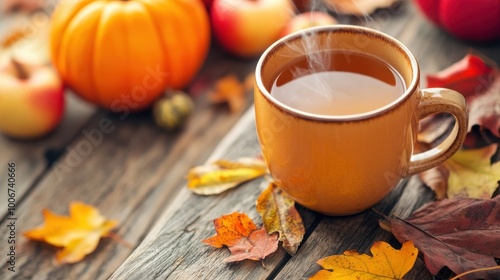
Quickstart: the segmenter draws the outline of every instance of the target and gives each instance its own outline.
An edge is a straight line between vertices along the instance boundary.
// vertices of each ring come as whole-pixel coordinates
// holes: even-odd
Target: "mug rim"
[[[408,48],[398,40],[382,32],[371,28],[359,26],[342,24],[335,24],[337,25],[318,26],[305,29],[289,34],[276,41],[265,50],[260,57],[257,63],[255,73],[255,78],[256,84],[260,92],[266,99],[279,108],[293,115],[303,118],[319,121],[350,121],[366,119],[385,113],[397,106],[405,100],[417,89],[419,78],[419,68],[417,60]],[[273,50],[289,41],[294,40],[308,33],[327,31],[334,31],[337,30],[350,31],[353,33],[370,33],[391,42],[404,52],[410,60],[412,70],[411,81],[402,94],[398,98],[387,104],[374,110],[361,113],[342,115],[326,115],[311,113],[299,110],[285,104],[280,101],[273,96],[271,94],[264,85],[262,80],[261,71],[263,64],[267,57]]]

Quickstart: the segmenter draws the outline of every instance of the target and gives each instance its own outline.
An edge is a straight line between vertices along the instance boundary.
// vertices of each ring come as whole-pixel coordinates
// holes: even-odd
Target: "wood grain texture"
[[[264,178],[252,181],[220,195],[208,197],[195,195],[185,188],[185,175],[189,168],[209,160],[259,155],[260,151],[255,133],[253,110],[251,106],[252,96],[248,96],[250,110],[240,119],[242,113],[230,114],[225,106],[210,106],[205,95],[216,79],[229,73],[234,73],[243,78],[255,68],[256,60],[239,60],[224,53],[213,43],[211,52],[203,68],[187,90],[195,97],[196,110],[184,130],[168,134],[155,126],[148,112],[124,117],[75,102],[84,107],[71,107],[63,123],[55,133],[46,138],[28,142],[20,142],[0,137],[0,181],[6,181],[6,172],[1,168],[11,161],[18,163],[19,188],[23,191],[19,198],[17,233],[18,238],[16,273],[9,273],[4,260],[0,266],[0,279],[109,279],[204,279],[300,279],[309,277],[321,269],[315,262],[320,258],[352,248],[366,254],[375,240],[385,240],[397,247],[399,242],[377,225],[381,215],[371,210],[352,216],[339,218],[325,217],[298,206],[306,225],[307,234],[296,256],[290,257],[281,249],[264,260],[265,268],[259,262],[245,261],[233,264],[224,264],[221,260],[229,255],[228,249],[214,249],[199,242],[215,233],[212,220],[222,215],[237,211],[247,212],[260,226],[261,220],[255,209],[255,202],[263,186]],[[57,213],[66,214],[69,201],[77,200],[97,206],[104,216],[121,221],[117,233],[134,246],[128,248],[109,239],[102,239],[97,249],[79,264],[56,266],[52,261],[57,248],[26,240],[20,233],[42,223],[41,209],[48,208]],[[403,1],[401,6],[388,10],[382,10],[367,18],[342,17],[343,22],[361,24],[381,30],[401,40],[415,55],[419,61],[423,74],[439,71],[464,56],[471,47],[500,63],[500,44],[476,45],[460,41],[431,25],[414,8],[411,1]],[[433,195],[415,176],[404,181],[384,200],[374,208],[386,215],[393,213],[404,218],[425,202],[433,199]],[[406,279],[430,279],[430,275],[420,259]],[[102,139],[96,135],[103,121],[114,128],[102,133]],[[7,234],[1,234],[0,244],[7,244]],[[5,193],[0,193],[0,207],[4,207]],[[5,218],[0,225],[3,233],[7,222]],[[233,128],[217,148],[217,142]],[[5,208],[0,208],[0,214],[5,217]],[[5,260],[5,245],[0,252]]]
[[[80,264],[57,266],[52,262],[56,248],[35,242],[31,242],[22,237],[21,233],[42,223],[41,209],[48,208],[56,213],[66,214],[69,202],[77,200],[96,206],[107,217],[121,222],[117,233],[134,247],[138,245],[169,201],[178,192],[178,188],[184,184],[184,176],[189,168],[204,161],[211,153],[217,142],[221,139],[240,117],[243,112],[230,113],[225,105],[213,106],[208,102],[205,93],[210,90],[214,80],[225,74],[233,73],[242,78],[255,67],[255,62],[231,60],[217,48],[213,48],[208,61],[216,59],[221,65],[203,68],[188,90],[196,97],[194,113],[184,128],[176,132],[168,133],[156,127],[149,111],[127,116],[98,110],[84,126],[78,128],[78,132],[61,147],[62,152],[52,166],[48,169],[43,171],[26,197],[21,199],[16,212],[17,216],[18,244],[17,250],[18,258],[16,262],[17,273],[8,273],[5,261],[0,265],[0,279],[106,279],[117,269],[133,250],[108,239],[102,240],[97,250]],[[246,108],[251,105],[252,95],[248,91]],[[7,235],[1,235],[0,242],[7,245]],[[5,228],[8,221],[4,219],[1,225]],[[40,147],[40,153],[46,152],[45,147]],[[26,176],[19,171],[19,176]]]
[[[95,107],[77,98],[70,90],[66,90],[65,95],[65,109],[64,116],[61,123],[52,133],[47,136],[36,139],[19,141],[0,134],[0,182],[7,183],[7,163],[12,162],[16,164],[16,201],[20,201],[33,186],[39,180],[43,177],[46,171],[58,155],[62,153],[67,145],[80,131],[83,126],[95,112]],[[0,41],[7,37],[13,30],[27,30],[27,32],[40,32],[44,35],[48,33],[47,28],[49,22],[38,21],[35,25],[33,16],[20,13],[6,15],[0,13]],[[7,191],[0,191],[0,217],[4,219],[7,209]],[[7,63],[10,59],[11,52],[5,50],[0,48],[0,64]],[[44,50],[47,49],[48,41],[45,45],[42,40],[38,40],[36,45]],[[41,57],[41,60],[48,59],[43,55],[41,53],[34,57]],[[45,18],[48,21],[48,16],[44,12]],[[19,46],[23,46],[22,38]]]
[[[385,240],[397,246],[397,242],[390,233],[384,231],[378,225],[378,220],[384,217],[373,211],[369,210],[357,215],[345,217],[329,217],[317,214],[299,206],[299,211],[304,220],[307,232],[305,239],[296,255],[292,258],[281,249],[264,260],[267,269],[263,269],[259,262],[245,261],[235,264],[226,264],[222,260],[230,254],[227,249],[214,249],[200,242],[215,233],[212,220],[222,215],[236,211],[245,212],[259,224],[262,222],[255,209],[255,201],[263,188],[262,183],[266,179],[259,179],[243,184],[237,188],[216,196],[204,197],[193,194],[184,187],[145,240],[113,275],[110,279],[139,279],[143,278],[178,279],[233,279],[304,279],[313,275],[319,268],[315,261],[328,255],[337,254],[349,249],[356,249],[362,252],[368,251],[374,241]],[[415,209],[433,198],[431,191],[423,187],[416,177],[404,181],[385,199],[373,208],[386,215],[393,213],[405,218]],[[259,149],[255,133],[253,110],[249,112],[235,127],[232,133],[227,136],[230,141],[223,141],[210,160],[221,158],[235,159],[242,156],[251,156]],[[421,262],[414,269],[419,272],[415,279],[430,279]]]
[[[379,227],[378,220],[383,218],[379,213],[369,210],[356,215],[345,217],[330,217],[319,215],[300,207],[300,211],[306,223],[307,234],[297,254],[292,258],[281,249],[264,260],[267,269],[263,269],[259,262],[245,261],[235,264],[226,264],[221,260],[229,255],[228,249],[214,249],[202,244],[201,240],[215,234],[211,220],[234,211],[243,211],[260,222],[255,210],[255,201],[262,188],[262,180],[255,180],[220,195],[211,197],[200,197],[183,188],[144,241],[110,279],[166,278],[171,279],[307,279],[321,269],[315,262],[319,259],[334,254],[340,254],[346,250],[354,249],[367,254],[374,241],[384,240],[396,247],[401,246],[393,236]],[[409,1],[403,1],[402,5],[394,10],[382,11],[376,13],[371,20],[365,22],[353,20],[354,23],[363,24],[383,31],[397,38],[410,48],[419,61],[423,74],[435,72],[446,67],[464,56],[469,50],[469,45],[454,38],[425,21]],[[409,216],[413,211],[434,198],[434,194],[419,181],[416,176],[402,181],[390,195],[373,208],[387,216],[393,214],[404,218]],[[258,149],[253,120],[250,112],[237,125],[210,159],[229,158],[253,155]],[[418,259],[413,269],[407,274],[406,279],[432,279],[422,260]],[[499,61],[498,46],[476,46],[479,51]]]
[[[7,163],[14,162],[16,166],[16,201],[20,202],[38,180],[44,177],[46,172],[57,156],[64,152],[65,148],[71,141],[75,137],[80,133],[83,126],[90,118],[95,111],[94,107],[85,103],[74,96],[68,91],[66,97],[66,110],[62,121],[55,131],[46,137],[38,139],[21,141],[9,138],[0,134],[0,182],[7,183]],[[7,209],[7,193],[6,189],[1,189],[6,191],[0,192],[0,217],[4,219]]]

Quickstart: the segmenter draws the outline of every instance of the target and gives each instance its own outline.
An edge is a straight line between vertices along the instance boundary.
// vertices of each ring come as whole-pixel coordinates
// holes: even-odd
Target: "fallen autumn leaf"
[[[272,181],[265,190],[260,195],[257,200],[256,208],[258,213],[262,216],[265,228],[269,233],[278,232],[279,234],[279,240],[283,242],[283,247],[289,254],[293,255],[297,252],[298,247],[302,240],[305,233],[304,225],[302,219],[295,206],[295,202],[289,195],[284,192]]]
[[[360,254],[354,250],[350,251],[346,251],[341,255],[330,256],[319,260],[318,264],[322,266],[324,270],[320,271],[310,278],[311,280],[333,279],[344,280],[357,279],[403,279],[403,276],[410,271],[414,264],[418,255],[418,249],[414,247],[413,243],[409,241],[404,242],[400,250],[393,249],[389,244],[382,241],[374,242],[370,250],[373,256]]]
[[[436,192],[436,197],[439,199],[459,197],[476,198],[489,199],[492,195],[498,186],[498,181],[500,181],[500,162],[491,163],[491,158],[497,152],[498,144],[493,144],[482,148],[476,149],[460,150],[448,160],[439,166],[423,172],[419,174],[420,179],[428,186]]]
[[[53,213],[46,209],[43,210],[43,215],[45,219],[44,225],[38,227],[24,232],[25,236],[30,239],[44,242],[59,247],[64,248],[56,253],[56,261],[59,263],[74,263],[80,261],[88,254],[95,250],[101,237],[109,236],[111,230],[116,227],[118,223],[112,220],[108,220],[103,216],[99,212],[95,207],[78,202],[72,202],[69,207],[70,212],[70,216],[61,216]]]
[[[236,161],[222,160],[191,168],[188,172],[187,179],[187,187],[193,192],[200,195],[211,195],[218,194],[235,187],[242,183],[262,176],[267,173],[267,168],[263,160],[258,158],[241,158]]]
[[[442,87],[452,89],[458,91],[467,98],[483,92],[490,87],[496,70],[491,66],[485,63],[482,58],[469,52],[464,58],[441,71],[435,74],[427,75],[427,87]]]
[[[241,261],[245,259],[254,260],[261,260],[270,254],[276,251],[278,247],[278,234],[268,234],[264,228],[258,229],[254,222],[244,213],[235,212],[223,216],[214,220],[216,235],[201,241],[204,243],[217,248],[227,246],[233,255],[223,260],[229,262]]]
[[[406,219],[388,217],[391,231],[400,242],[411,240],[423,255],[426,266],[433,275],[437,274],[442,267],[447,267],[457,274],[463,273],[471,270],[497,266],[495,257],[500,257],[500,195],[492,199],[484,200],[464,198],[448,199],[427,204]],[[481,279],[500,279],[500,270],[487,270],[464,276],[460,279],[464,280]]]

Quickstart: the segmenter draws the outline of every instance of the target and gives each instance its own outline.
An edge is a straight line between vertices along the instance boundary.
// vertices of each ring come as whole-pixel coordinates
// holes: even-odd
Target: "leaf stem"
[[[26,69],[24,65],[19,62],[19,61],[12,57],[11,60],[11,62],[15,69],[17,77],[21,80],[25,80],[29,78],[29,74]]]
[[[110,232],[106,235],[115,241],[121,244],[130,249],[134,248],[132,247],[134,246],[130,243],[121,238],[120,236],[113,232]]]
[[[264,262],[264,259],[261,259],[261,264],[263,268],[267,270],[267,268]]]
[[[477,272],[493,270],[500,269],[500,265],[496,266],[483,268],[474,269],[460,274],[455,276],[449,280],[456,280],[463,276]]]

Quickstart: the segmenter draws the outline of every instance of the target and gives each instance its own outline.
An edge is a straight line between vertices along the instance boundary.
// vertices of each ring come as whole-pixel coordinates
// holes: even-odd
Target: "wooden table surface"
[[[175,133],[165,132],[154,125],[149,111],[129,116],[123,120],[116,115],[88,104],[68,92],[64,120],[54,133],[41,139],[29,141],[17,141],[0,135],[0,182],[1,250],[0,279],[143,279],[299,279],[308,278],[320,270],[317,259],[352,249],[366,254],[374,241],[383,240],[398,246],[391,233],[385,231],[378,226],[380,215],[371,210],[349,217],[327,217],[299,207],[307,232],[296,255],[292,258],[281,248],[264,260],[266,268],[260,262],[246,261],[230,264],[221,261],[230,254],[227,249],[214,249],[200,242],[215,233],[212,220],[222,215],[236,211],[245,212],[260,225],[261,220],[255,209],[255,202],[262,189],[262,179],[255,180],[219,195],[206,197],[193,194],[185,186],[185,176],[189,168],[209,160],[224,158],[235,159],[242,156],[256,156],[260,153],[256,137],[251,92],[248,93],[247,111],[231,114],[225,106],[212,106],[205,97],[215,80],[227,74],[234,73],[243,78],[255,68],[256,60],[243,60],[227,55],[213,43],[210,54],[198,75],[187,89],[194,97],[196,109],[185,128]],[[369,18],[342,17],[341,22],[365,25],[385,32],[397,38],[410,48],[419,61],[423,74],[435,72],[460,59],[472,48],[500,63],[500,43],[474,44],[461,41],[434,27],[417,11],[411,1],[404,1],[398,7],[377,12]],[[66,214],[70,201],[81,201],[95,206],[108,218],[121,221],[116,233],[131,244],[132,249],[108,238],[102,239],[96,250],[79,263],[70,265],[55,265],[53,259],[57,248],[25,239],[21,233],[43,223],[41,209],[48,208],[58,214]],[[433,193],[421,183],[416,176],[402,181],[391,194],[373,208],[387,215],[391,213],[406,217],[423,204],[434,199]],[[7,270],[7,165],[10,161],[16,163],[16,273]],[[94,145],[88,154],[74,152],[88,141],[86,134],[98,129],[103,118],[111,120],[114,130],[103,135],[101,142]],[[420,258],[406,279],[432,279]],[[6,31],[7,17],[0,18],[0,31]]]

